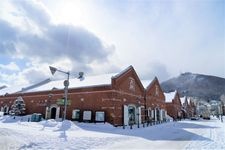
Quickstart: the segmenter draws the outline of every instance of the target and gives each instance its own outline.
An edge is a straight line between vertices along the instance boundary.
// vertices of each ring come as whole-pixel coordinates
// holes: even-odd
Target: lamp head
[[[79,76],[78,79],[82,79],[84,75],[84,72],[79,72]]]
[[[52,75],[54,75],[57,70],[57,68],[50,66],[49,67]]]

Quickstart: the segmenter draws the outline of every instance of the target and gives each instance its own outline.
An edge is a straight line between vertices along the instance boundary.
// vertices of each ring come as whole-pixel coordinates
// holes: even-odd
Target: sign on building
[[[61,99],[57,99],[57,100],[56,104],[60,105],[64,105],[64,99],[63,98]],[[71,100],[67,100],[67,105],[71,105]]]

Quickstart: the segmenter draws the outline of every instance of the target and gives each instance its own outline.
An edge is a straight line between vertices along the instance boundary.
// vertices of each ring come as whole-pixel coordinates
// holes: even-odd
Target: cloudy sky
[[[87,75],[118,72],[124,69],[130,65],[133,65],[141,79],[151,79],[156,75],[161,82],[184,72],[189,72],[213,75],[225,78],[225,0],[219,0],[123,0],[119,1],[111,0],[40,0],[2,0],[0,4],[0,85],[11,85],[35,83],[52,76],[47,66],[51,65],[66,71],[71,71],[74,77],[79,71],[83,71]]]

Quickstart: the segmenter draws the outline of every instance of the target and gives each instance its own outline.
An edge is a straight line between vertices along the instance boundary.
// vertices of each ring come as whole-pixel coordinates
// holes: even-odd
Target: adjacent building
[[[146,120],[148,120],[151,122],[156,122],[154,123],[162,122],[166,120],[166,114],[167,114],[165,101],[165,97],[163,92],[161,88],[158,80],[156,76],[152,81],[149,82],[148,80],[142,81],[143,84],[145,88],[145,102],[146,116]]]
[[[183,114],[182,106],[179,94],[177,91],[173,91],[175,92],[168,93],[164,93],[166,101],[166,106],[167,114],[175,120],[180,119],[182,118]]]

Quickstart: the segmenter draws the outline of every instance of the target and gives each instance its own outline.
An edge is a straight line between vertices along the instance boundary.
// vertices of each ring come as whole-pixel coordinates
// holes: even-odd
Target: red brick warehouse
[[[145,107],[144,94],[144,88],[140,80],[133,67],[129,66],[128,68],[117,74],[110,74],[102,75],[98,76],[86,77],[81,81],[80,79],[71,79],[68,94],[69,104],[67,108],[67,114],[66,118],[69,119],[83,121],[105,121],[110,123],[116,126],[119,125],[127,125],[133,123],[141,122],[144,115],[140,108]],[[41,84],[37,86],[33,86],[26,88],[22,89],[15,94],[6,94],[0,97],[0,101],[1,107],[9,109],[11,105],[16,98],[20,96],[22,97],[26,105],[26,114],[37,113],[41,113],[46,119],[51,118],[57,119],[62,117],[63,111],[63,105],[60,105],[60,99],[62,99],[64,95],[62,80],[58,81],[50,81],[46,83]]]

